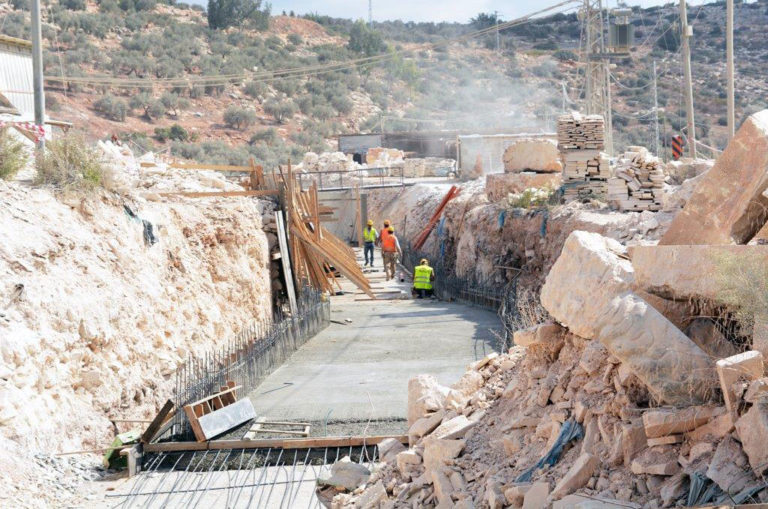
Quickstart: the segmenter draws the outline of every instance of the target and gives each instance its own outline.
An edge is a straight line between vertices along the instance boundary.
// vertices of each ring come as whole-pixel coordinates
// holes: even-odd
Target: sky
[[[547,7],[559,3],[559,0],[373,0],[373,17],[375,21],[393,20],[398,19],[405,21],[446,21],[467,22],[479,13],[498,11],[502,20],[509,20]],[[341,18],[368,19],[368,0],[270,0],[273,15],[293,10],[296,14],[317,13]],[[655,0],[626,1],[629,6],[638,5],[645,7],[670,3],[671,0],[661,1]],[[607,0],[602,3],[610,8],[616,7],[617,0]],[[695,0],[688,2],[693,5],[704,3],[704,0]],[[208,0],[192,0],[192,2],[205,5]]]

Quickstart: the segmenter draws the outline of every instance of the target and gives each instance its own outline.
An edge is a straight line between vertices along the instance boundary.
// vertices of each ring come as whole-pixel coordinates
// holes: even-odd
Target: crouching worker
[[[427,259],[422,259],[419,265],[414,268],[413,281],[413,288],[419,299],[429,296],[429,297],[433,297],[433,283],[435,279],[434,270],[429,265]]]

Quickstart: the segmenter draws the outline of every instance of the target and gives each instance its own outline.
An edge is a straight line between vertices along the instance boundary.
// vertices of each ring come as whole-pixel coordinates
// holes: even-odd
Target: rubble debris
[[[608,156],[600,151],[604,149],[604,122],[602,116],[598,115],[582,116],[575,112],[571,114],[558,117],[557,126],[558,145],[563,161],[563,194],[565,201],[582,200],[597,198],[605,199],[607,188],[607,181],[611,174]]]
[[[441,386],[433,375],[419,375],[410,379],[408,383],[408,406],[407,419],[409,426],[413,426],[418,420],[426,416],[430,413],[442,410],[444,400],[448,392],[448,388]]]
[[[558,499],[573,492],[586,485],[593,474],[598,465],[599,461],[597,457],[588,453],[582,453],[565,475],[555,487],[551,495],[552,499]]]
[[[675,474],[681,470],[677,459],[678,455],[675,448],[664,446],[648,447],[640,454],[631,461],[631,471],[636,474],[643,474],[665,476],[670,476]]]
[[[523,509],[538,509],[546,507],[550,489],[549,483],[545,482],[537,482],[532,484],[524,496]]]
[[[734,494],[739,492],[744,489],[753,478],[749,470],[748,460],[737,441],[728,436],[721,441],[716,449],[705,475],[717,484],[725,493]]]
[[[733,387],[735,383],[741,380],[745,380],[749,382],[756,380],[764,375],[764,371],[763,358],[762,353],[752,350],[723,359],[716,361],[716,368],[726,406],[729,412],[734,419],[737,414],[739,397],[734,391]]]
[[[565,243],[561,254],[550,271],[541,292],[541,304],[557,320],[575,334],[583,338],[599,340],[612,354],[625,363],[659,400],[672,404],[687,404],[705,401],[710,396],[714,382],[711,359],[702,350],[662,315],[633,292],[634,270],[627,257],[625,248],[615,241],[593,233],[576,231],[571,233]]]
[[[643,147],[630,146],[626,152],[618,158],[613,172],[614,176],[607,180],[607,199],[610,206],[622,211],[637,211],[648,210],[657,211],[662,209],[663,201],[663,186],[665,177],[661,161],[656,157],[649,154],[648,150]]]
[[[396,458],[399,453],[405,451],[406,447],[401,442],[395,438],[389,438],[384,440],[377,445],[379,457],[382,461],[390,461]]]
[[[562,182],[562,175],[559,173],[548,173],[521,172],[517,173],[504,173],[490,174],[486,175],[485,186],[485,192],[491,202],[505,201],[510,193],[521,193],[528,189],[555,189],[559,188]]]
[[[645,412],[642,417],[645,432],[646,436],[650,439],[658,438],[691,431],[707,423],[716,417],[724,413],[725,409],[721,407],[712,407],[692,406],[680,410],[672,409],[666,409],[650,410]]]
[[[706,173],[683,209],[675,218],[659,243],[661,245],[691,245],[746,244],[761,229],[768,219],[768,200],[763,193],[768,187],[768,109],[749,116],[742,124],[710,171]]]
[[[768,408],[764,403],[755,404],[734,424],[744,451],[749,458],[749,462],[756,476],[761,477],[768,468]]]
[[[526,138],[515,141],[505,149],[503,156],[504,169],[505,173],[520,173],[524,172],[547,173],[561,173],[563,168],[560,159],[557,145],[555,140]]]

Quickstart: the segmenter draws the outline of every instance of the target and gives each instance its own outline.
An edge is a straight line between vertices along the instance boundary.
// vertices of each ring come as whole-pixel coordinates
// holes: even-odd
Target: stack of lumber
[[[563,195],[566,202],[576,200],[585,200],[595,198],[603,198],[607,190],[607,181],[611,176],[610,165],[607,156],[600,151],[604,148],[604,122],[602,116],[598,115],[583,116],[576,112],[558,117],[557,133],[558,137],[558,146],[563,162]]]
[[[306,282],[312,285],[317,290],[335,293],[334,282],[340,290],[340,286],[336,278],[336,272],[347,278],[372,299],[376,298],[371,289],[370,284],[356,260],[355,254],[351,247],[320,225],[321,208],[318,202],[317,188],[314,183],[309,191],[295,190],[291,169],[285,183],[285,211],[289,218],[290,250],[295,281],[300,285]]]
[[[661,210],[662,204],[663,185],[665,177],[661,163],[658,158],[652,155],[643,147],[629,147],[628,151],[623,154],[618,160],[614,172],[614,177],[608,180],[608,201],[611,206],[623,211],[642,211],[646,210],[655,211]]]

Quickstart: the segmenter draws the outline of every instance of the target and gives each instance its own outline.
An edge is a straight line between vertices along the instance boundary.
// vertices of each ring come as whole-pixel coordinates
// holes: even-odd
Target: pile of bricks
[[[661,210],[662,204],[663,185],[665,177],[661,163],[658,158],[648,153],[647,148],[634,146],[628,149],[617,161],[613,177],[608,180],[608,202],[614,208],[624,211],[642,211],[646,210],[655,211]]]
[[[563,162],[563,194],[566,202],[576,200],[586,200],[594,198],[604,198],[607,191],[607,181],[611,175],[608,158],[603,152],[605,131],[603,118],[599,115],[591,115],[583,116],[575,112],[570,114],[558,117],[557,130],[558,146]]]

